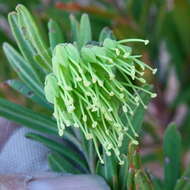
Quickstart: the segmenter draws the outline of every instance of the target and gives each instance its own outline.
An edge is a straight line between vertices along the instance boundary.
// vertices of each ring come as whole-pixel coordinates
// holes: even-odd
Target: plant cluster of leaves
[[[48,24],[49,32],[49,40],[50,48],[46,46],[40,33],[39,30],[30,14],[24,6],[18,5],[16,9],[17,13],[14,12],[9,14],[8,18],[11,29],[16,40],[21,54],[12,46],[6,42],[2,45],[7,58],[11,66],[19,76],[20,80],[10,80],[6,83],[20,93],[46,109],[46,114],[39,113],[32,110],[0,98],[0,115],[33,129],[41,133],[29,133],[25,137],[38,141],[42,143],[52,150],[48,157],[50,167],[55,171],[59,172],[82,173],[96,173],[102,175],[114,189],[120,185],[119,174],[121,169],[118,165],[114,157],[107,158],[104,152],[105,161],[105,165],[101,165],[98,160],[91,142],[86,142],[82,133],[76,129],[72,129],[64,133],[64,137],[60,143],[44,135],[46,134],[57,135],[56,121],[49,115],[53,108],[45,99],[43,89],[43,85],[45,77],[49,70],[51,51],[58,43],[63,42],[62,32],[58,25],[55,21],[50,20]],[[73,35],[73,40],[77,41],[80,44],[85,44],[91,40],[90,23],[87,15],[85,13],[81,18],[80,23],[73,17],[71,17],[71,22]],[[143,108],[135,110],[135,117],[140,118],[140,123],[143,118],[143,114],[139,114],[138,111],[142,112]],[[103,40],[108,37],[104,28],[100,34],[100,40]],[[123,171],[122,178],[126,171]]]

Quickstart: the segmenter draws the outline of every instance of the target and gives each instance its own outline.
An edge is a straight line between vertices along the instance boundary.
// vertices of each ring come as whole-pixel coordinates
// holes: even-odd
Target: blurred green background
[[[0,95],[19,103],[24,104],[30,104],[24,98],[19,96],[16,92],[10,89],[6,84],[6,80],[15,77],[15,73],[11,70],[2,50],[2,43],[7,41],[16,47],[16,45],[10,30],[7,20],[7,14],[14,9],[16,5],[20,3],[26,6],[33,14],[42,30],[47,34],[47,23],[50,17],[57,21],[65,32],[64,35],[65,41],[69,41],[70,37],[70,28],[69,15],[73,14],[78,17],[85,12],[89,14],[93,31],[94,40],[97,40],[98,34],[102,28],[106,26],[112,30],[114,34],[118,39],[129,38],[141,38],[150,40],[150,44],[144,49],[136,47],[136,51],[143,54],[143,58],[146,63],[158,68],[157,74],[153,79],[151,73],[146,73],[148,80],[154,84],[158,97],[150,103],[148,112],[144,123],[142,153],[144,163],[150,166],[155,174],[160,175],[160,166],[162,154],[162,144],[163,134],[166,127],[172,121],[176,122],[182,135],[183,153],[183,168],[190,160],[190,110],[189,106],[190,102],[190,79],[189,75],[190,69],[190,0],[97,0],[85,0],[81,1],[57,0],[0,0],[0,91]],[[112,35],[109,29],[106,30]]]

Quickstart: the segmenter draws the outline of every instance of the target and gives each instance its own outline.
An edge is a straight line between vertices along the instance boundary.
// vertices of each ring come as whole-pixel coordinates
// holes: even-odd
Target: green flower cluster
[[[109,157],[113,151],[121,164],[123,163],[120,157],[119,147],[123,144],[122,143],[125,134],[136,144],[138,143],[134,138],[138,136],[133,127],[129,118],[129,114],[133,115],[133,109],[141,104],[146,108],[139,94],[140,89],[153,97],[157,95],[137,85],[135,85],[133,81],[138,81],[142,83],[147,83],[143,77],[145,69],[148,69],[155,73],[157,69],[153,69],[138,59],[140,56],[132,55],[132,49],[129,47],[122,44],[124,43],[137,41],[147,43],[149,42],[145,40],[132,39],[117,41],[106,38],[101,46],[93,45],[86,45],[79,50],[74,44],[68,43],[59,44],[55,47],[52,60],[52,68],[53,72],[46,77],[45,86],[46,99],[54,105],[54,117],[56,118],[59,131],[59,135],[63,135],[65,127],[73,126],[82,130],[87,140],[92,139],[93,142],[101,163],[104,163],[98,148],[98,142],[100,142]],[[123,114],[125,112],[128,123],[122,123],[120,115],[122,110]],[[133,135],[129,135],[128,128],[132,131]]]

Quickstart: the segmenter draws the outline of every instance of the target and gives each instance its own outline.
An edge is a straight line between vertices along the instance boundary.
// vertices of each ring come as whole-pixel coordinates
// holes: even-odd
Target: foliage
[[[19,19],[13,12],[9,16],[9,22],[18,46],[19,51],[10,37],[4,32],[2,32],[1,42],[6,41],[10,42],[2,46],[11,66],[19,76],[19,80],[8,80],[7,84],[30,100],[29,102],[35,102],[29,104],[29,108],[12,103],[4,99],[0,98],[0,115],[1,115],[33,129],[37,132],[42,132],[43,135],[37,133],[27,134],[27,138],[39,141],[48,147],[52,150],[48,157],[49,164],[52,170],[60,172],[85,173],[96,173],[103,176],[112,189],[167,189],[184,190],[190,188],[189,177],[189,166],[185,170],[182,161],[190,145],[189,140],[190,123],[189,116],[189,75],[187,71],[189,63],[189,31],[190,5],[189,1],[182,0],[174,0],[173,6],[169,6],[166,0],[153,0],[133,1],[129,0],[123,1],[122,7],[114,0],[112,4],[103,0],[98,3],[103,6],[91,5],[81,5],[76,3],[64,2],[56,4],[56,8],[52,10],[52,5],[43,6],[43,14],[36,8],[35,1],[27,1],[27,6],[33,9],[38,17],[37,22],[41,24],[36,27],[36,22],[31,18],[26,15],[26,19],[32,19],[33,26],[30,31],[33,38],[29,35],[30,42],[24,38],[25,29],[18,27],[24,23],[28,24],[27,20]],[[81,12],[85,12],[90,15],[92,28],[92,38],[101,42],[106,38],[116,39],[140,37],[151,41],[150,45],[144,48],[132,44],[134,48],[137,52],[143,52],[143,59],[158,69],[155,82],[149,72],[145,73],[148,80],[153,81],[155,84],[158,96],[150,105],[156,108],[157,115],[148,112],[148,119],[144,120],[144,108],[139,108],[135,110],[135,114],[132,119],[132,123],[136,130],[141,134],[140,138],[140,150],[144,150],[146,145],[142,139],[148,135],[152,137],[152,147],[156,142],[160,147],[156,148],[149,154],[144,155],[139,158],[139,147],[129,144],[127,139],[122,147],[123,157],[125,161],[123,166],[116,165],[116,157],[106,157],[104,152],[102,152],[105,162],[104,166],[100,164],[91,141],[87,143],[82,133],[76,129],[70,129],[65,131],[64,136],[59,143],[45,136],[45,133],[57,136],[57,129],[56,122],[50,115],[54,108],[45,99],[43,88],[45,76],[49,71],[49,64],[53,48],[59,43],[67,41],[75,41],[79,39],[77,43],[82,44],[88,39],[90,31],[88,17],[85,13],[83,21],[78,22],[78,18]],[[179,84],[179,91],[175,92],[176,94],[175,98],[168,102],[164,95],[167,91],[169,78],[174,68],[176,75],[176,79]],[[178,133],[175,124],[168,125],[175,117],[181,103],[186,104],[188,110],[184,121],[178,124],[181,134]],[[163,162],[164,171],[162,180],[156,176],[150,171],[145,170],[147,162]],[[5,59],[1,59],[5,64],[4,69],[11,79],[14,75],[8,68]],[[168,56],[166,66],[163,66],[164,62],[162,55],[164,50]],[[48,38],[46,35],[47,28],[43,27],[49,17],[54,18],[48,22]],[[148,104],[150,98],[142,93],[142,100]],[[9,9],[14,9],[16,2],[11,1],[12,5],[7,1],[10,4]],[[162,133],[166,129],[163,141],[159,134],[161,129]],[[69,26],[68,15],[71,11],[75,14],[70,16],[70,24]],[[38,105],[36,110],[32,110],[34,105]],[[105,25],[110,27],[112,31],[108,27],[101,29]],[[5,17],[6,12],[1,16]],[[160,148],[163,143],[163,150]],[[5,77],[2,72],[1,77]],[[79,25],[83,22],[83,26]]]

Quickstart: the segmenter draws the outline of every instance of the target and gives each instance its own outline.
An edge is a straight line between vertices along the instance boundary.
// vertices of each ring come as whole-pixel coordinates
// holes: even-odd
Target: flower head
[[[56,118],[60,136],[62,135],[66,125],[67,126],[73,126],[81,129],[87,140],[92,139],[101,162],[104,163],[98,148],[98,142],[100,142],[105,150],[108,156],[114,153],[122,165],[119,148],[122,144],[123,138],[126,134],[134,143],[138,143],[135,139],[138,135],[134,129],[129,118],[129,115],[133,115],[133,109],[141,104],[146,108],[146,106],[139,95],[139,91],[144,91],[152,97],[157,95],[135,84],[134,81],[137,81],[141,83],[147,83],[143,77],[145,68],[150,69],[154,75],[156,71],[138,59],[139,56],[132,55],[132,48],[122,44],[125,42],[136,41],[147,43],[147,41],[133,39],[135,40],[129,40],[117,41],[109,39],[105,39],[102,46],[92,45],[86,45],[79,50],[72,43],[66,43],[57,45],[54,51],[52,62],[52,70],[53,72],[46,77],[45,88],[45,93],[48,101],[54,104],[54,117]],[[126,116],[128,123],[123,123],[120,116],[121,110]],[[132,130],[133,136],[129,135],[128,129]]]

